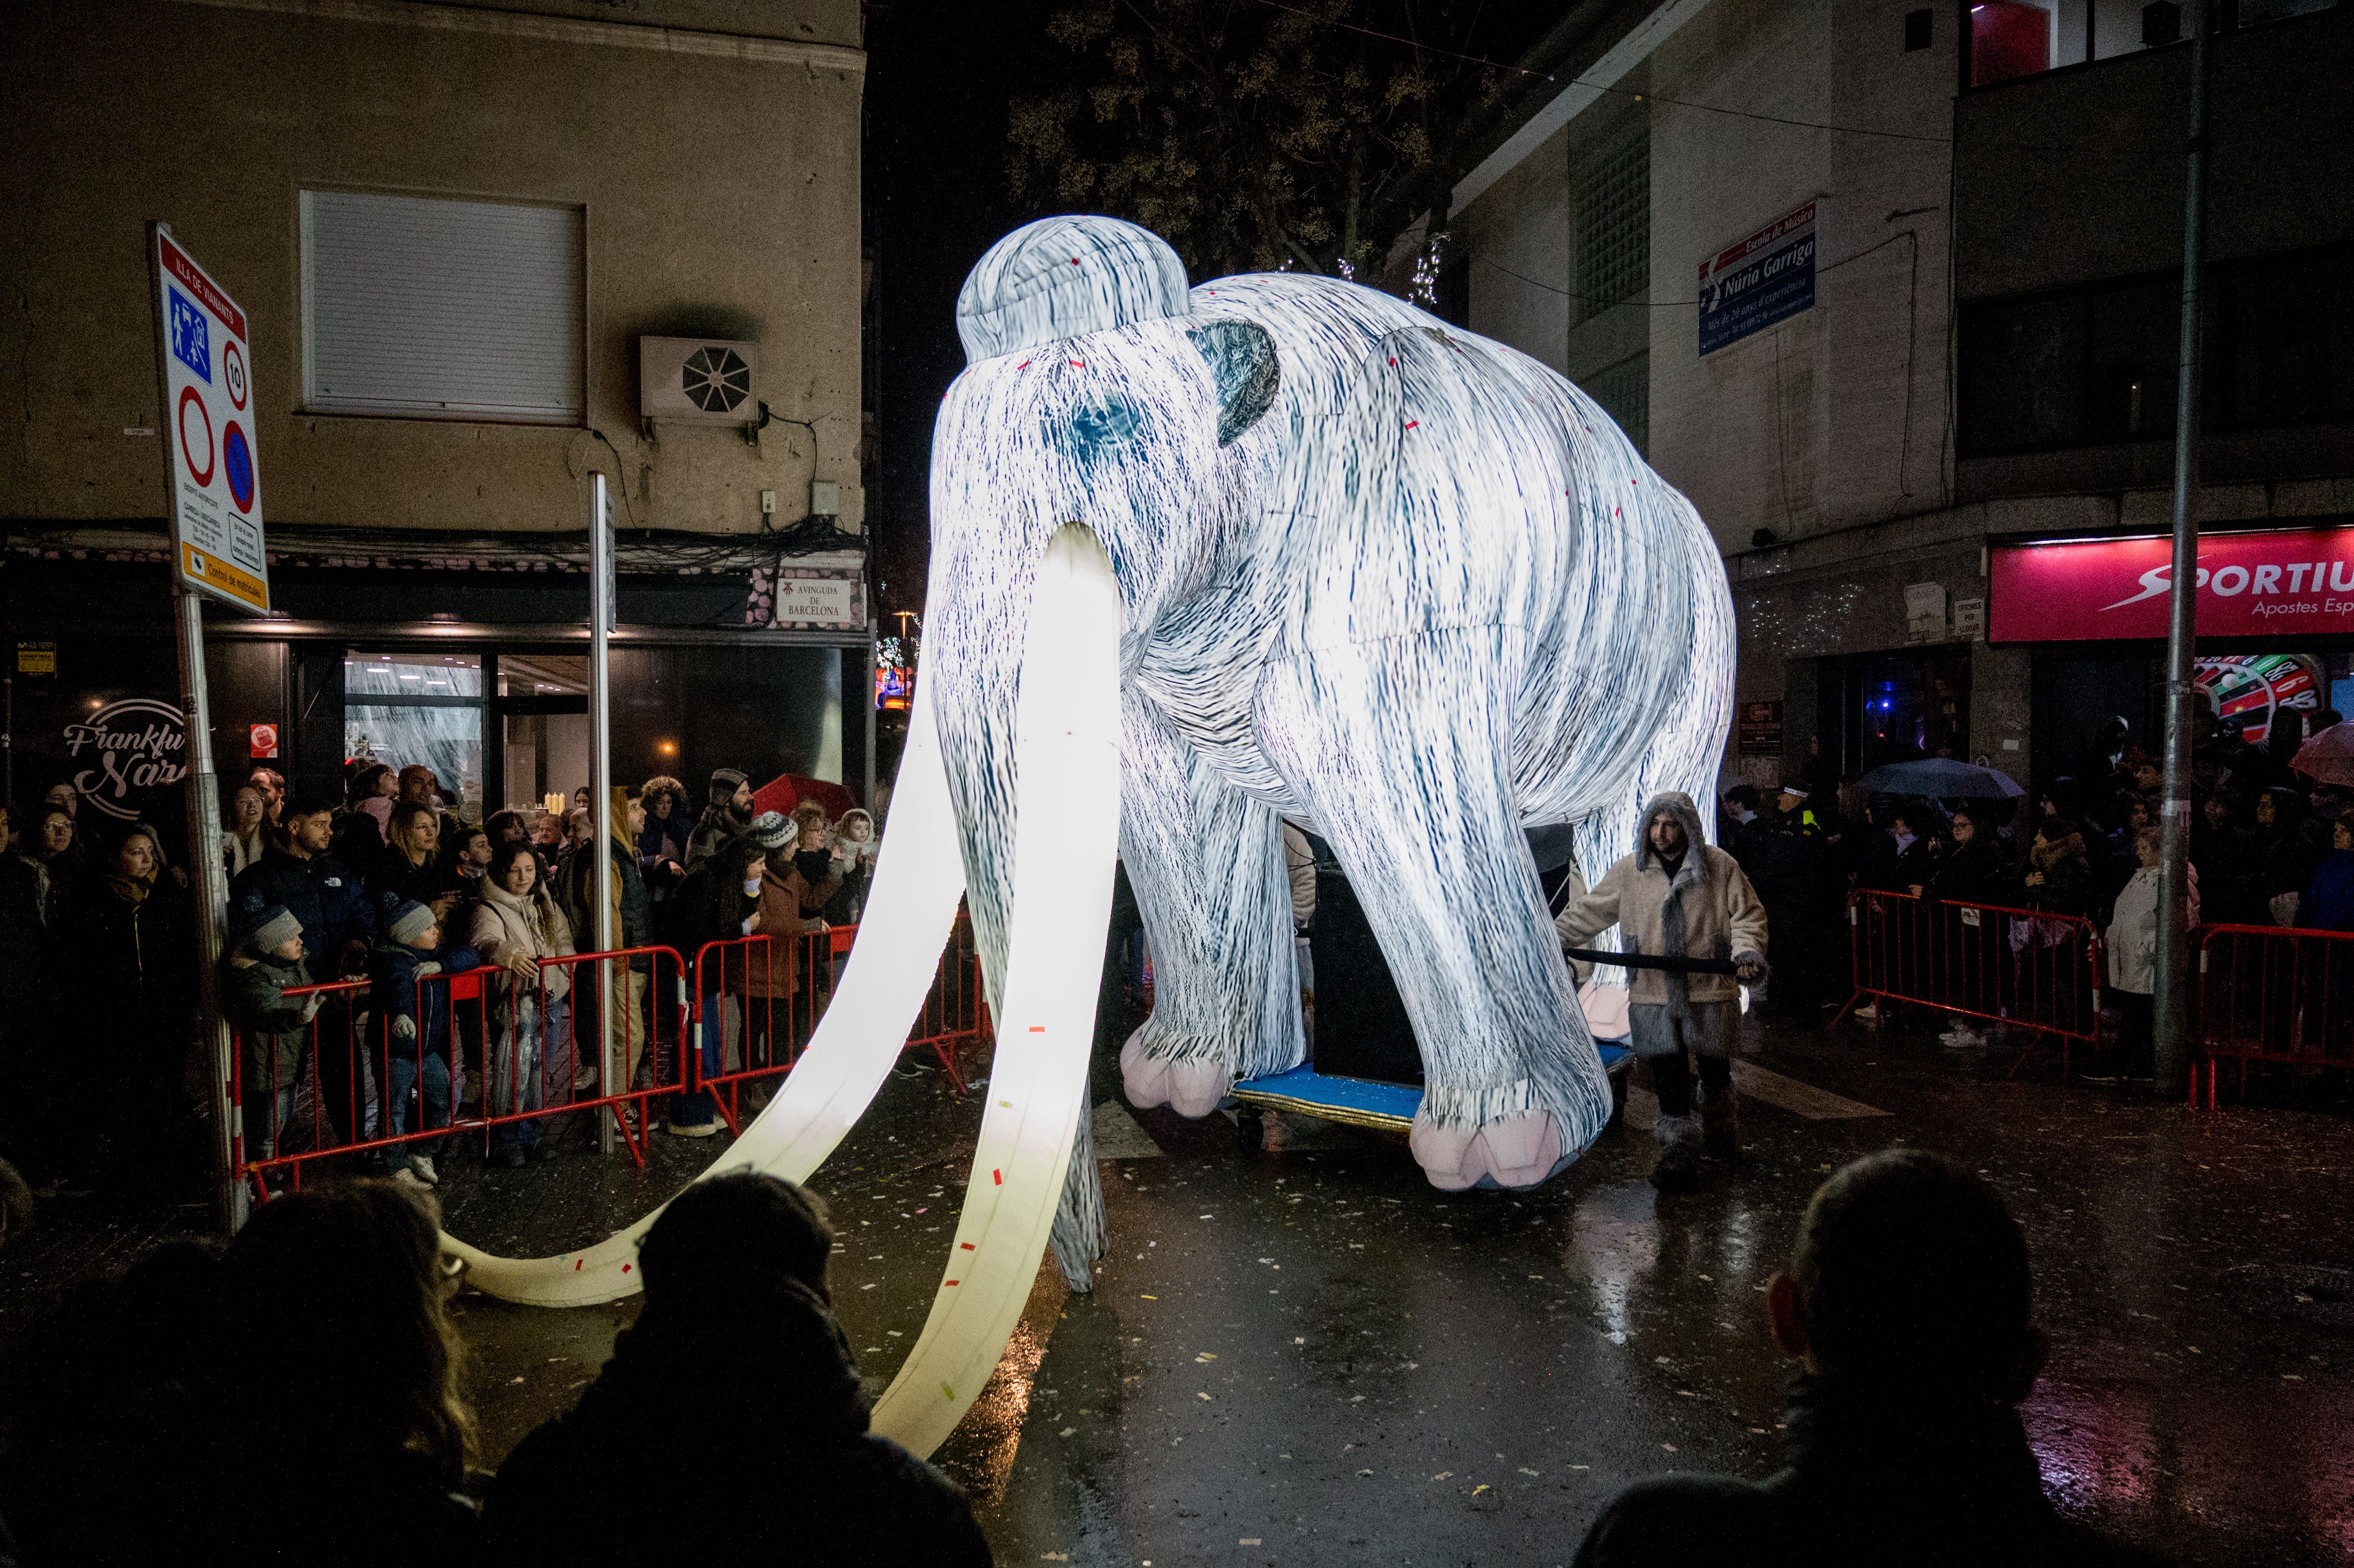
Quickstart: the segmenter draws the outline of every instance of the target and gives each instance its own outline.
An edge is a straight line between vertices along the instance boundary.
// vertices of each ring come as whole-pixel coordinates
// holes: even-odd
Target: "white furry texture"
[[[993,997],[1002,962],[1005,880],[1014,806],[1054,808],[1054,781],[1015,780],[1007,740],[1031,573],[1056,525],[1082,520],[1104,541],[1122,599],[1122,851],[1156,958],[1156,1010],[1129,1050],[1130,1094],[1200,1115],[1234,1075],[1294,1066],[1302,1055],[1278,814],[1324,834],[1361,895],[1421,1041],[1428,1080],[1416,1148],[1436,1182],[1527,1184],[1583,1149],[1606,1122],[1610,1097],[1536,884],[1523,828],[1575,822],[1583,863],[1610,864],[1650,792],[1712,786],[1731,704],[1733,627],[1723,567],[1702,523],[1583,392],[1532,361],[1367,288],[1286,273],[1223,280],[1193,291],[1189,315],[1144,309],[1174,255],[1121,288],[1017,290],[1002,318],[960,313],[973,361],[945,398],[935,439],[927,680],[937,682],[943,753],[963,824],[970,911]],[[975,278],[1050,275],[1054,255],[1128,254],[1140,229],[1076,217],[1001,241]],[[1108,225],[1093,253],[1071,239]]]

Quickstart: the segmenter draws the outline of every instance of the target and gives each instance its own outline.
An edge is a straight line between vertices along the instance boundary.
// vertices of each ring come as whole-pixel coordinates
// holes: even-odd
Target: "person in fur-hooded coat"
[[[1740,985],[1765,980],[1767,921],[1763,904],[1733,855],[1704,842],[1696,806],[1683,792],[1654,795],[1644,809],[1633,853],[1611,867],[1589,893],[1567,905],[1554,924],[1565,947],[1580,948],[1616,924],[1624,952],[1732,961],[1738,975],[1631,969],[1629,1026],[1634,1051],[1648,1064],[1661,1109],[1655,1131],[1662,1150],[1652,1181],[1663,1189],[1686,1189],[1697,1181],[1701,1147],[1729,1160],[1739,1154],[1737,1107],[1731,1084],[1730,1059]],[[1689,1050],[1699,1057],[1703,1097],[1700,1120],[1693,1118]]]

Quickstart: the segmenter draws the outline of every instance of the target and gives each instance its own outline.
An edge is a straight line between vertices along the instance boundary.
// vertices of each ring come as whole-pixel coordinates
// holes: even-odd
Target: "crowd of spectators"
[[[689,823],[684,787],[666,776],[614,790],[610,805],[611,948],[642,950],[581,992],[564,958],[595,948],[596,829],[584,789],[563,814],[514,808],[471,823],[429,767],[363,760],[348,767],[341,800],[298,792],[263,766],[228,791],[217,853],[228,885],[218,995],[238,1040],[247,1154],[257,1160],[281,1152],[296,1117],[321,1149],[447,1127],[462,1106],[496,1118],[490,1160],[507,1168],[554,1154],[546,1117],[603,1086],[602,1056],[625,1087],[652,1086],[651,959],[645,949],[758,933],[801,935],[857,921],[876,845],[872,818],[803,801],[791,818],[757,813],[741,770],[717,771],[700,822]],[[41,1197],[76,1196],[200,1169],[210,1157],[211,1061],[197,1031],[200,986],[194,927],[198,882],[165,851],[179,836],[143,821],[90,821],[73,787],[63,785],[0,821],[0,1164],[14,1162]],[[435,1138],[389,1146],[378,1164],[396,1181],[423,1188],[439,1181]],[[78,1082],[89,1065],[58,1041],[106,1042],[110,1092],[95,1109]],[[481,1005],[451,1006],[450,987],[419,980],[486,968]],[[754,982],[794,993],[801,956],[787,950],[763,965]],[[706,1137],[714,1109],[706,1097],[672,1107],[671,1131]],[[792,907],[764,898],[760,875],[773,874]]]
[[[462,1273],[441,1251],[434,1197],[380,1180],[326,1180],[260,1209],[228,1245],[173,1243],[70,1298],[16,1349],[0,1408],[0,1565],[48,1568],[137,1563],[302,1561],[359,1568],[546,1560],[578,1567],[639,1562],[690,1510],[696,1552],[716,1562],[866,1562],[964,1568],[991,1561],[962,1490],[922,1460],[870,1430],[855,1361],[832,1316],[826,1276],[834,1235],[818,1200],[777,1178],[738,1172],[695,1184],[666,1208],[640,1247],[644,1308],[575,1407],[527,1436],[493,1475],[481,1468],[475,1414],[465,1393],[465,1350],[451,1309]]]
[[[1859,778],[1841,782],[1819,758],[1769,795],[1744,783],[1723,795],[1720,842],[1739,859],[1768,910],[1778,963],[1766,1010],[1813,1022],[1847,1001],[1845,906],[1855,891],[1882,891],[1944,903],[1997,906],[2054,917],[2034,939],[2064,940],[2079,917],[2102,932],[2106,968],[2102,980],[2119,1017],[2115,1066],[2124,1076],[2147,1075],[2157,936],[2161,768],[2118,719],[2110,721],[2086,746],[2075,769],[2013,800],[1901,797],[1868,792]],[[2213,735],[2194,751],[2189,851],[2193,922],[2354,931],[2354,790],[2298,775],[2289,764],[2307,737],[2341,721],[2335,711],[2277,710],[2260,741]],[[1983,1033],[1958,1017],[1944,1038],[1959,1047],[1985,1044]]]
[[[378,1180],[327,1181],[261,1209],[228,1245],[174,1243],[71,1296],[19,1345],[0,1393],[0,1568],[69,1568],[136,1562],[302,1560],[358,1566],[547,1561],[585,1568],[634,1562],[691,1516],[695,1550],[716,1562],[870,1563],[963,1568],[993,1561],[967,1497],[938,1469],[873,1430],[855,1359],[834,1316],[827,1272],[835,1236],[818,1199],[781,1179],[741,1170],[692,1184],[656,1218],[637,1251],[643,1308],[574,1405],[529,1434],[492,1470],[483,1467],[453,1306],[463,1269],[440,1251],[434,1198]],[[1759,1481],[1679,1471],[1634,1481],[1601,1510],[1577,1551],[1579,1568],[1718,1564],[2040,1563],[2060,1568],[2153,1561],[2062,1516],[2046,1495],[2017,1409],[2035,1385],[2049,1348],[2034,1319],[2031,1263],[2022,1233],[1988,1183],[1935,1154],[1898,1148],[1850,1162],[1822,1183],[1799,1220],[1787,1265],[1760,1287],[1774,1348],[1792,1363],[1781,1470]]]

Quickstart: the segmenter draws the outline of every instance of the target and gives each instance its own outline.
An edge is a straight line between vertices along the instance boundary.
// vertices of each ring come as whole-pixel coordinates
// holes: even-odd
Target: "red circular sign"
[[[214,436],[208,411],[199,392],[193,387],[183,387],[177,408],[178,435],[186,462],[192,477],[199,486],[208,486],[212,479],[216,458]],[[192,403],[200,418],[205,450],[201,464],[190,442],[187,415]]]
[[[221,365],[223,384],[236,410],[243,411],[247,405],[249,395],[246,366],[240,350],[234,340],[223,343]]]

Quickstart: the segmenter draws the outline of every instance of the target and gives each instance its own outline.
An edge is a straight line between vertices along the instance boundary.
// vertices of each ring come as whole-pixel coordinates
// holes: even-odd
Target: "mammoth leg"
[[[1209,763],[1172,732],[1150,700],[1130,690],[1123,694],[1121,853],[1149,939],[1154,972],[1154,1010],[1124,1046],[1120,1057],[1127,1097],[1140,1108],[1166,1103],[1183,1115],[1199,1118],[1215,1107],[1235,1078],[1293,1067],[1303,1056],[1289,898],[1277,813],[1226,784]]]
[[[1510,700],[1517,630],[1478,626],[1317,650],[1269,667],[1257,710],[1263,746],[1289,787],[1317,816],[1372,922],[1421,1044],[1426,1084],[1411,1141],[1433,1184],[1453,1190],[1479,1182],[1522,1187],[1543,1181],[1597,1136],[1610,1114],[1610,1089],[1575,998],[1522,830],[1510,779]]]

